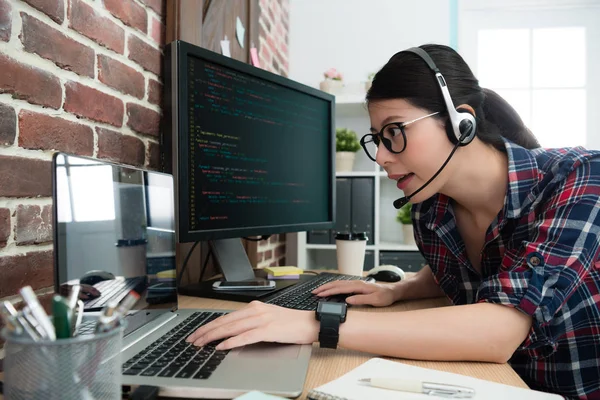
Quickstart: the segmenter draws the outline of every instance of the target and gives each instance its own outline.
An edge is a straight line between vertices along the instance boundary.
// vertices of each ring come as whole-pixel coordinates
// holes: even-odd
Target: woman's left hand
[[[259,342],[271,342],[301,344],[310,344],[318,339],[319,325],[314,312],[289,309],[256,301],[254,301],[245,307],[218,318],[197,330],[185,340],[198,346],[220,339],[229,338],[218,345],[217,350],[224,350]]]

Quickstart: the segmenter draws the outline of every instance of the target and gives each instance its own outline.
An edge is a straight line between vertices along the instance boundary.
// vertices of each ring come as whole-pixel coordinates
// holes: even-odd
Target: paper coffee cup
[[[363,269],[366,247],[368,239],[366,232],[357,232],[355,233],[337,233],[335,237],[336,243],[337,267],[338,271],[343,274],[359,276],[363,276]]]

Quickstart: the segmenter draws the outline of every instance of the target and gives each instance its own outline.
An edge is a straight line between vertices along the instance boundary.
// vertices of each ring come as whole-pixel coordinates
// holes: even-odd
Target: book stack
[[[301,269],[294,266],[280,266],[276,267],[267,267],[263,269],[267,272],[267,279],[271,280],[288,279],[299,279],[299,275],[303,272]]]

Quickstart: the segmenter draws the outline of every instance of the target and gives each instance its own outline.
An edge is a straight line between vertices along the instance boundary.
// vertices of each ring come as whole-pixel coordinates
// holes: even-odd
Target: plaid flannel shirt
[[[533,317],[532,327],[526,339],[514,353],[509,363],[531,388],[560,394],[570,399],[600,399],[600,153],[578,148],[528,150],[505,140],[508,162],[508,186],[503,208],[487,230],[481,257],[481,273],[477,272],[469,261],[455,221],[450,199],[440,194],[412,207],[415,235],[420,250],[429,264],[438,284],[455,305],[488,302],[514,307]]]

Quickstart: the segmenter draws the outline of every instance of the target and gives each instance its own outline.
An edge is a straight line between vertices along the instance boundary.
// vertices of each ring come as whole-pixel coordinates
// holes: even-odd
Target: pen
[[[23,325],[27,325],[33,329],[41,339],[49,339],[49,337],[46,332],[46,331],[32,314],[28,306],[24,306],[19,315],[21,319]]]
[[[366,378],[362,379],[359,379],[359,382],[369,384],[370,386],[393,390],[408,392],[421,393],[428,395],[452,398],[472,398],[475,394],[475,390],[471,388],[461,386],[446,384],[420,381],[416,380],[407,380],[392,378]]]
[[[81,285],[73,285],[69,294],[68,300],[68,304],[69,308],[73,311],[77,306],[77,302],[79,298],[79,294],[81,289]]]
[[[36,331],[35,331],[25,319],[22,314],[18,313],[10,301],[4,301],[2,304],[2,314],[12,317],[15,322],[15,325],[28,335],[33,341],[39,341],[40,338]]]
[[[133,290],[132,289],[119,305],[116,310],[116,313],[122,317],[126,315],[129,310],[134,306],[140,297],[138,293]]]
[[[76,304],[76,308],[72,310],[73,314],[71,321],[71,329],[72,333],[70,334],[75,337],[78,333],[79,326],[81,325],[83,318],[84,308],[84,304],[82,300],[77,300]]]
[[[46,336],[51,340],[55,340],[56,337],[52,323],[39,302],[31,286],[26,286],[19,290],[21,295],[29,308],[33,317],[37,320],[41,327],[46,333]]]

